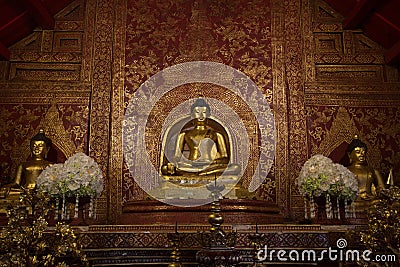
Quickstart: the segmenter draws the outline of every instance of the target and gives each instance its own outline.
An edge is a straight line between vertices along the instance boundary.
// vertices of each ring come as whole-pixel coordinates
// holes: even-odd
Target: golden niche
[[[191,106],[190,112],[192,120],[184,125],[181,131],[177,136],[173,153],[169,156],[164,153],[163,162],[161,168],[161,172],[168,180],[177,180],[173,177],[195,177],[201,180],[210,175],[220,175],[223,173],[229,175],[238,175],[241,169],[239,165],[230,163],[230,144],[229,137],[226,130],[217,122],[209,118],[211,112],[210,107],[203,99],[197,99],[195,103]]]
[[[210,117],[211,113],[211,109],[207,102],[203,99],[199,97],[190,108],[190,121],[185,120],[179,121],[170,127],[166,135],[163,146],[160,165],[160,173],[166,183],[162,189],[166,192],[170,192],[168,198],[187,198],[181,195],[181,191],[173,192],[174,185],[184,187],[197,187],[204,186],[212,182],[221,182],[231,188],[237,183],[241,170],[241,166],[233,162],[231,150],[232,146],[228,130],[215,120]],[[190,195],[188,198],[198,198]]]
[[[11,202],[7,201],[0,202],[1,208],[5,208],[4,205],[8,205],[14,200],[18,199],[20,194],[23,189],[34,189],[36,185],[36,181],[41,172],[48,166],[54,164],[47,160],[47,156],[52,144],[51,139],[47,138],[42,128],[36,135],[31,138],[30,143],[30,151],[31,153],[29,161],[24,162],[18,166],[16,174],[15,179],[9,184],[4,185],[0,190],[0,198],[6,200],[10,199]]]

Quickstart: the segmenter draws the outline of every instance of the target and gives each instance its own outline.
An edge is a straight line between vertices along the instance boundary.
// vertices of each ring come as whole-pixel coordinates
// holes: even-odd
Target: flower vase
[[[65,222],[73,226],[85,226],[93,223],[94,217],[93,208],[94,204],[93,202],[93,198],[86,196],[76,197],[78,196],[71,196],[73,197],[57,198],[53,199],[54,205],[54,212],[50,215],[49,222],[50,225],[55,225],[56,222]]]
[[[313,198],[314,208],[315,212],[314,218],[311,218],[312,223],[319,224],[331,225],[336,224],[345,224],[345,217],[344,201],[334,196],[320,196]]]

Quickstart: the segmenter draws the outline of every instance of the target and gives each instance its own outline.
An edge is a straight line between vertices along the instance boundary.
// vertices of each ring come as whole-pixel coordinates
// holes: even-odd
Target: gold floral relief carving
[[[81,152],[85,143],[87,119],[87,109],[85,113],[85,107],[62,105],[57,108],[56,104],[46,105],[19,104],[14,106],[4,106],[2,113],[4,116],[1,122],[6,124],[1,134],[4,140],[1,144],[3,154],[0,156],[2,161],[11,163],[6,171],[10,176],[14,175],[16,166],[21,162],[25,161],[29,156],[30,152],[29,147],[29,139],[41,129],[45,131],[46,135],[51,139],[54,145],[63,155],[58,155],[57,159],[64,159],[72,155],[79,150]],[[79,136],[75,135],[75,139],[70,132],[79,128],[80,133]],[[73,110],[73,119],[68,120],[68,110]]]
[[[31,61],[47,63],[51,62],[55,63],[59,63],[63,62],[68,63],[80,63],[82,59],[81,53],[75,52],[65,52],[49,53],[37,51],[14,50],[11,53],[11,61],[23,61],[27,62]],[[40,66],[37,63],[36,66]]]
[[[114,7],[117,11],[115,21],[114,37],[113,72],[114,79],[112,93],[112,102],[111,107],[112,111],[110,152],[113,156],[110,159],[110,168],[109,175],[114,178],[110,183],[110,193],[113,197],[110,198],[111,207],[118,211],[114,214],[122,214],[121,207],[125,200],[122,195],[123,189],[123,182],[125,179],[126,174],[124,172],[122,141],[122,134],[124,115],[124,80],[125,74],[124,70],[125,66],[125,51],[126,15],[126,1],[121,1]],[[112,219],[117,222],[117,217]]]
[[[334,108],[329,108],[323,111],[325,112],[318,111],[318,109],[314,107],[307,107],[308,116],[312,115],[318,118],[310,120],[311,122],[310,128],[314,130],[309,130],[309,134],[313,140],[320,142],[317,146],[311,146],[311,155],[320,154],[329,156],[334,149],[338,147],[344,142],[350,143],[351,141],[358,132],[353,120],[351,120],[350,116],[345,108],[341,107],[337,110]],[[330,129],[324,128],[323,126],[329,125],[331,123]],[[334,112],[337,112],[336,117],[334,113]]]
[[[333,100],[340,98],[340,95],[350,96],[353,95],[358,95],[361,104],[361,100],[374,99],[378,96],[379,97],[390,95],[390,98],[395,99],[400,99],[399,97],[396,97],[397,93],[400,89],[400,83],[389,83],[380,83],[376,84],[372,83],[364,84],[366,83],[354,84],[341,84],[329,83],[331,84],[323,83],[319,84],[317,83],[313,83],[305,84],[305,88],[307,95],[311,100],[312,95],[316,96],[315,99],[319,98],[324,99],[334,98]]]
[[[323,107],[309,106],[307,110],[311,154],[321,154],[328,156],[337,148],[344,143],[350,143],[354,135],[358,135],[362,141],[366,143],[369,148],[367,158],[370,165],[386,174],[391,167],[398,173],[400,166],[399,167],[398,153],[400,146],[399,138],[400,134],[396,126],[400,123],[400,113],[399,108],[395,107]],[[342,156],[345,157],[344,150]]]
[[[285,32],[286,44],[285,48],[286,54],[286,81],[288,89],[288,98],[290,104],[288,108],[290,145],[290,156],[289,160],[291,168],[288,177],[289,180],[288,185],[289,191],[287,208],[293,212],[292,203],[297,203],[293,197],[298,194],[294,182],[300,170],[308,155],[308,151],[303,148],[307,147],[307,139],[305,137],[307,132],[304,105],[304,93],[303,89],[304,79],[304,62],[303,57],[305,52],[303,52],[303,32],[309,32],[308,28],[311,26],[308,18],[303,18],[301,11],[305,8],[310,8],[309,1],[285,1]]]
[[[95,30],[96,6],[93,0],[87,0],[84,5],[81,6],[85,13],[84,19],[82,22],[84,26],[84,31],[83,42],[84,44],[82,48],[81,79],[82,82],[89,82],[92,78],[91,74],[92,70],[93,62],[94,40],[95,36],[94,32]]]
[[[275,178],[277,199],[276,202],[284,211],[287,208],[289,195],[288,189],[289,163],[289,155],[288,151],[289,143],[287,136],[289,131],[288,122],[288,104],[285,68],[284,23],[284,3],[278,0],[274,0],[272,3],[272,9],[271,14],[272,18],[271,31],[272,36],[271,40],[272,50],[272,62],[273,84],[273,107],[277,133],[276,154],[274,164],[270,172]]]
[[[272,85],[272,53],[271,40],[272,36],[270,23],[271,17],[271,11],[264,1],[226,1],[226,5],[219,2],[198,0],[200,1],[156,1],[151,3],[144,1],[127,1],[126,51],[125,64],[124,107],[126,107],[137,88],[151,76],[169,66],[189,61],[203,60],[221,62],[238,69],[255,81],[269,103],[273,106],[274,96]],[[123,184],[129,184],[130,189],[136,190],[135,183],[124,176]],[[124,200],[135,194],[131,191],[127,192]]]
[[[0,86],[2,89],[0,92],[0,103],[8,104],[10,103],[33,104],[45,104],[49,105],[53,103],[57,103],[77,105],[87,105],[89,103],[90,91],[90,85],[82,83],[47,82],[36,81],[34,82],[5,82],[0,82]]]
[[[35,134],[32,125],[38,125],[43,116],[46,112],[46,107],[42,106],[28,107],[26,105],[18,104],[8,105],[4,103],[1,107],[2,120],[0,120],[0,132],[1,140],[0,147],[1,145],[0,153],[3,173],[13,177],[15,174],[16,167],[20,162],[25,161],[30,154],[29,145],[29,141],[26,146],[22,145],[26,140],[31,138]]]
[[[92,87],[92,92],[90,116],[90,156],[94,157],[102,168],[105,174],[108,164],[109,153],[108,149],[105,149],[104,144],[109,144],[109,132],[110,100],[111,80],[110,65],[112,61],[112,44],[113,28],[109,26],[113,24],[113,1],[96,1],[88,4],[96,4],[96,27],[94,43],[94,50],[92,78],[93,82]]]
[[[43,119],[39,125],[38,129],[44,129],[46,134],[52,141],[64,154],[67,158],[71,156],[76,152],[77,152],[77,148],[74,143],[69,132],[67,132],[59,115],[59,111],[54,103],[49,109]],[[80,137],[82,138],[84,134]]]
[[[297,129],[289,128],[300,133],[305,128],[307,154],[299,153],[296,139],[291,140],[291,148],[298,159],[305,161],[309,154],[321,153],[327,156],[333,153],[337,153],[337,147],[351,141],[354,135],[358,134],[367,145],[371,147],[368,158],[372,165],[386,173],[391,166],[395,166],[395,170],[400,168],[398,157],[399,146],[397,129],[399,100],[398,89],[398,71],[384,65],[382,51],[359,30],[350,31],[342,29],[341,23],[344,18],[322,0],[301,1],[301,23],[295,22],[296,16],[291,14],[284,22],[294,25],[302,26],[301,34],[303,42],[296,42],[296,33],[285,31],[291,44],[304,45],[303,50],[298,52],[299,58],[303,51],[305,71],[304,94],[290,92],[288,98],[291,109],[301,112],[302,108],[297,106],[303,97],[305,107],[307,126],[303,128],[301,122],[289,112],[289,124],[301,128]],[[292,170],[293,174],[290,187],[291,211],[294,217],[303,215],[302,199],[293,183],[294,179],[298,172],[295,168],[303,165],[299,161]],[[296,88],[296,75],[287,70],[288,88]],[[286,65],[301,66],[301,64],[293,64],[293,55],[291,49],[286,48],[288,61]],[[285,3],[286,13],[290,12],[290,6],[296,5],[296,1],[292,3]],[[309,16],[311,9],[313,13]]]
[[[314,20],[312,14],[312,5],[309,0],[303,3],[302,11],[303,9],[302,19],[303,17],[303,29],[302,27],[303,35],[304,50],[308,52],[304,54],[305,79],[306,83],[307,82],[315,80],[315,76],[314,59],[316,53],[314,52],[316,47],[318,43],[314,40],[312,32],[312,27]]]
[[[399,105],[400,101],[400,95],[395,92],[392,86],[391,90],[387,90],[383,93],[380,93],[378,88],[374,86],[370,87],[360,86],[355,85],[354,87],[348,86],[334,86],[331,88],[328,86],[316,86],[307,87],[311,90],[306,89],[305,101],[306,105],[323,106],[330,106],[334,105],[347,106],[370,107],[391,107]],[[385,87],[379,89],[382,91]]]
[[[384,82],[383,71],[382,66],[368,65],[359,65],[320,65],[316,66],[316,81],[329,81],[333,82],[346,80],[348,82],[357,82],[361,80],[365,82]]]
[[[34,63],[19,63],[15,62],[10,64],[10,71],[9,78],[10,80],[25,81],[79,81],[80,75],[80,65],[76,64],[63,64],[57,65],[44,63],[40,64]]]

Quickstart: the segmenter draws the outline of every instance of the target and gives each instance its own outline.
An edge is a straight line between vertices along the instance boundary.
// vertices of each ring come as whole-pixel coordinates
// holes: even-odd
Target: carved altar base
[[[187,225],[174,223],[161,225],[102,225],[74,228],[81,236],[83,248],[92,266],[150,266],[155,267],[167,266],[171,261],[170,256],[173,249],[169,244],[168,233],[177,233],[180,237],[179,249],[180,253],[180,261],[185,266],[200,266],[196,259],[196,254],[202,247],[199,237],[199,232],[208,231],[209,227],[208,223]],[[237,231],[237,243],[235,247],[242,260],[237,266],[244,267],[253,266],[253,246],[249,237],[258,231],[260,237],[261,247],[268,244],[268,249],[278,249],[285,248],[286,250],[295,249],[303,250],[305,248],[319,251],[329,247],[336,248],[338,239],[346,238],[351,248],[359,248],[356,240],[348,239],[346,234],[350,231],[358,231],[365,229],[361,226],[347,225],[298,225],[294,224],[244,225],[231,226],[227,224],[221,226],[225,232]],[[292,266],[313,266],[326,267],[339,266],[337,261],[333,262],[327,259],[316,262],[302,262]],[[264,262],[269,266],[288,266],[286,262]],[[349,267],[357,266],[356,262],[349,262],[345,265]]]
[[[123,225],[126,224],[176,224],[202,224],[207,223],[207,218],[210,212],[209,204],[195,207],[179,207],[165,204],[156,200],[141,200],[139,201],[132,201],[125,203],[122,214],[118,223]],[[283,217],[280,213],[277,205],[273,203],[259,200],[241,199],[221,199],[220,201],[223,216],[225,221],[232,225],[239,224],[260,224],[283,223]],[[178,205],[180,201],[188,205],[188,199],[182,200],[176,199]]]

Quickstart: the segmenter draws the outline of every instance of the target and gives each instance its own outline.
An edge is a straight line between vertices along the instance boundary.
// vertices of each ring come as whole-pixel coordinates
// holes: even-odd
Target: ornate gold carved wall
[[[399,140],[400,130],[398,126],[400,124],[399,111],[400,97],[398,93],[400,88],[398,69],[384,65],[383,49],[369,39],[360,31],[347,31],[342,29],[343,18],[322,0],[313,0],[304,2],[305,9],[309,12],[310,16],[302,16],[303,34],[305,75],[304,80],[304,92],[305,116],[307,124],[307,138],[308,156],[319,153],[330,157],[337,161],[345,159],[345,148],[356,133],[362,140],[368,144],[369,150],[368,160],[372,166],[379,169],[386,176],[390,168],[394,168],[397,178],[399,174]],[[298,194],[292,181],[291,199],[293,203],[300,203],[301,198]],[[302,206],[292,205],[292,211],[296,218],[302,215]]]
[[[53,142],[55,148],[48,158],[55,162],[62,162],[77,151],[88,151],[88,141],[89,109],[91,85],[88,77],[91,70],[87,63],[91,61],[90,46],[86,46],[85,31],[90,25],[85,21],[86,7],[85,1],[79,0],[71,4],[55,16],[56,24],[54,30],[36,31],[10,48],[11,58],[9,62],[1,62],[0,92],[1,112],[0,129],[1,144],[1,152],[0,157],[2,178],[15,175],[16,166],[29,157],[29,140],[42,127]],[[105,219],[105,211],[100,213]]]
[[[201,60],[220,62],[242,71],[256,83],[273,110],[277,134],[276,157],[267,181],[258,192],[261,198],[272,197],[285,216],[300,217],[303,211],[301,198],[293,182],[304,163],[312,154],[321,153],[339,159],[343,146],[357,132],[370,147],[370,162],[385,172],[392,165],[399,171],[399,95],[400,88],[398,70],[383,64],[382,49],[358,31],[344,31],[341,26],[342,18],[321,0],[219,1],[197,0],[185,1],[77,0],[57,15],[55,31],[37,31],[11,48],[11,60],[0,64],[1,153],[2,171],[10,174],[17,163],[23,160],[27,152],[24,145],[39,127],[45,127],[55,142],[62,162],[74,150],[84,150],[97,160],[105,175],[105,190],[98,203],[99,223],[117,223],[124,201],[132,199],[143,199],[147,196],[136,184],[123,162],[122,135],[124,111],[135,90],[152,75],[170,66],[188,61]],[[223,102],[224,96],[216,94]],[[21,149],[16,149],[17,144],[21,144]]]
[[[164,2],[128,1],[126,46],[125,99],[125,107],[131,96],[141,83],[164,68],[183,62],[203,60],[221,62],[242,71],[255,81],[268,101],[272,106],[274,99],[272,85],[271,20],[271,13],[270,4],[266,1],[220,1],[216,2],[208,1],[170,1]],[[122,182],[123,186],[123,200],[143,199],[145,195],[125,169]],[[273,174],[264,186],[267,192],[259,193],[263,196],[272,196],[271,200],[276,202],[275,177]],[[217,89],[212,96],[230,105],[237,103],[228,99],[226,94]],[[186,99],[202,95],[202,91],[186,93]],[[168,104],[172,107],[178,104],[179,98],[169,99]]]

